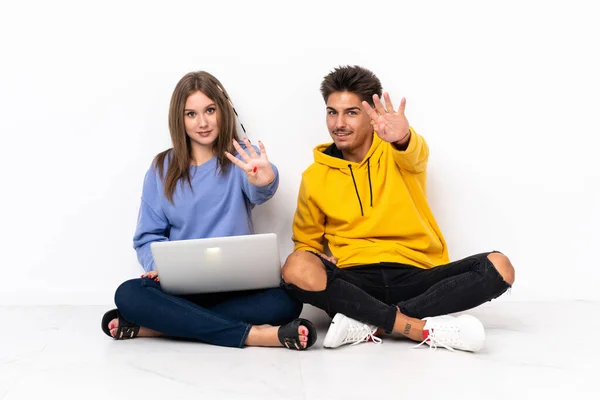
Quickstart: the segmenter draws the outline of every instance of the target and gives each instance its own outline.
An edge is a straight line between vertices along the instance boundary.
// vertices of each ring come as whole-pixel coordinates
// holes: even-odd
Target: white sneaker
[[[342,345],[350,343],[353,345],[368,341],[372,341],[378,344],[382,342],[380,338],[374,335],[377,330],[376,326],[366,324],[348,317],[338,312],[334,317],[331,323],[322,345],[327,348],[336,348]]]
[[[446,315],[442,316],[425,318],[424,334],[429,335],[414,348],[418,347],[425,343],[432,348],[443,347],[454,352],[455,349],[474,352],[483,349],[485,342],[485,331],[483,325],[476,317],[469,315],[463,315],[456,317]]]

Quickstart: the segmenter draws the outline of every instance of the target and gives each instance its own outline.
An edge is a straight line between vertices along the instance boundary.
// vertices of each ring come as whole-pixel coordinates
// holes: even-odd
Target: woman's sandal
[[[289,349],[305,350],[312,346],[316,342],[317,336],[317,332],[314,326],[309,320],[298,318],[291,322],[280,327],[278,331],[278,338],[282,345],[283,345]],[[300,343],[298,329],[301,325],[307,328],[308,332],[308,338],[305,349]]]
[[[108,325],[113,319],[117,318],[119,326],[116,334],[114,338],[117,340],[134,338],[139,334],[140,326],[131,323],[123,318],[118,309],[114,309],[105,313],[102,319],[101,327],[104,333],[110,337],[112,337]]]

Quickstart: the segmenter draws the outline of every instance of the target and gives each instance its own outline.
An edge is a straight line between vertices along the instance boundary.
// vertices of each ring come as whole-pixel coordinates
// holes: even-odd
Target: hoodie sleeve
[[[246,174],[240,168],[233,166],[242,177],[242,189],[245,195],[252,204],[257,205],[263,204],[274,196],[278,188],[279,182],[279,173],[277,167],[272,163],[270,163],[275,175],[274,181],[266,186],[260,187],[255,186],[250,183]],[[259,155],[260,151],[257,146],[253,146]],[[242,142],[240,143],[245,151],[246,147]],[[237,158],[242,159],[238,153]]]
[[[325,216],[312,200],[309,195],[305,180],[305,176],[303,176],[299,191],[297,207],[293,223],[293,234],[292,239],[294,242],[294,251],[311,251],[320,253],[324,253]]]
[[[150,244],[155,241],[168,241],[167,233],[169,229],[169,223],[160,205],[160,201],[162,194],[156,181],[157,176],[153,165],[146,175],[144,182],[141,204],[139,209],[137,225],[133,240],[133,246],[136,251],[138,260],[146,273],[156,269],[150,247]]]
[[[393,157],[397,165],[402,169],[412,173],[421,173],[426,170],[429,154],[429,150],[426,142],[424,138],[416,133],[417,132],[410,126],[411,135],[408,146],[405,150],[397,150],[391,143],[390,145]]]

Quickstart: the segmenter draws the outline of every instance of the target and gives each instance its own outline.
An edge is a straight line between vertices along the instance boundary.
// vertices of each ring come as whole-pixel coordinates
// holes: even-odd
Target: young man
[[[334,143],[317,146],[314,150],[314,162],[303,174],[293,226],[294,251],[287,260],[282,271],[286,288],[299,300],[325,310],[333,319],[323,344],[328,348],[373,339],[378,328],[404,335],[411,339],[437,347],[474,351],[481,349],[485,341],[484,329],[480,321],[469,315],[454,317],[446,315],[472,308],[499,296],[514,283],[514,269],[507,257],[498,252],[486,252],[450,264],[446,243],[426,200],[426,170],[429,152],[426,142],[409,124],[404,113],[406,102],[403,98],[396,112],[388,94],[384,94],[385,106],[381,101],[382,89],[380,81],[372,72],[358,66],[337,68],[324,78],[321,87],[327,110],[327,126]],[[333,257],[324,256],[326,243]]]

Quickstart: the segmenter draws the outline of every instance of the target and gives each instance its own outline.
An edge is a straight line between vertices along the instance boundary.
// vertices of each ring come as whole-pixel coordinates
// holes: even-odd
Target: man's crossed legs
[[[290,255],[282,271],[285,288],[299,300],[324,310],[334,318],[324,342],[324,347],[335,347],[352,342],[356,343],[373,337],[377,328],[403,335],[413,340],[436,346],[471,351],[476,351],[484,347],[485,335],[482,324],[473,316],[464,315],[457,318],[446,315],[473,308],[500,296],[514,283],[514,268],[507,257],[498,252],[482,253],[451,263],[430,269],[423,269],[409,265],[393,263],[382,263],[346,268],[339,268],[328,260],[310,252],[298,251]]]

